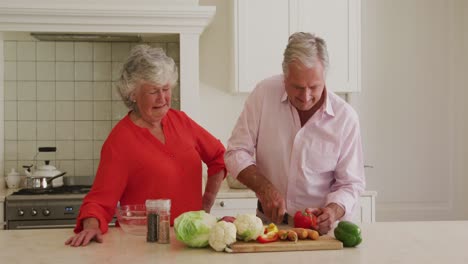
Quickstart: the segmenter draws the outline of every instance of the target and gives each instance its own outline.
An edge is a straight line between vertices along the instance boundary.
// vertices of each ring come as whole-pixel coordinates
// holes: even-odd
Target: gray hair
[[[284,56],[282,66],[284,75],[287,76],[289,72],[288,65],[296,61],[300,61],[305,67],[311,68],[315,66],[317,62],[321,62],[321,63],[324,68],[325,75],[327,71],[329,63],[328,53],[326,43],[323,39],[313,34],[302,32],[296,32],[289,37],[288,44],[284,52]]]
[[[142,82],[148,82],[158,86],[164,86],[168,84],[172,89],[177,84],[178,74],[178,69],[173,59],[167,56],[162,48],[154,48],[147,45],[136,45],[130,52],[130,54],[127,60],[124,64],[119,78],[116,85],[121,97],[125,104],[129,109],[136,110],[136,103],[131,100],[130,96]]]

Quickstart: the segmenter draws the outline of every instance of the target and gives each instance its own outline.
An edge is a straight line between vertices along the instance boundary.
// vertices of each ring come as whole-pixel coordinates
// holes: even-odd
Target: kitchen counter
[[[219,199],[236,198],[256,198],[255,194],[252,190],[248,189],[233,189],[228,186],[226,181],[223,181],[223,182],[217,195],[218,200]]]
[[[252,190],[248,189],[233,189],[228,186],[227,181],[223,181],[223,182],[218,193],[217,198],[225,199],[228,198],[256,198],[255,194]],[[375,191],[364,191],[361,196],[377,196],[377,192]]]
[[[217,195],[218,200],[219,199],[236,198],[256,198],[255,194],[252,190],[248,189],[231,189],[224,180]],[[7,189],[0,189],[0,202],[5,200],[5,197],[18,190],[20,189],[11,189],[5,188]],[[376,191],[366,191],[362,194],[365,195],[376,195]]]
[[[109,233],[105,234],[103,244],[93,243],[86,247],[76,248],[65,246],[64,242],[72,233],[71,229],[33,230],[9,230],[0,232],[0,259],[2,263],[29,263],[33,260],[38,263],[189,263],[221,263],[225,264],[252,263],[344,263],[348,264],[361,263],[378,264],[395,263],[422,263],[429,264],[452,263],[468,264],[468,251],[466,247],[468,236],[468,221],[442,221],[438,222],[381,222],[361,225],[363,237],[363,243],[356,248],[347,248],[340,250],[306,251],[263,253],[234,253],[216,252],[210,248],[198,249],[188,248],[176,240],[172,233],[171,244],[146,243],[144,236],[135,236],[124,233],[120,228],[110,228]]]
[[[21,190],[19,189],[11,189],[8,188],[4,189],[0,189],[0,202],[4,202],[6,196],[7,196],[16,191]]]

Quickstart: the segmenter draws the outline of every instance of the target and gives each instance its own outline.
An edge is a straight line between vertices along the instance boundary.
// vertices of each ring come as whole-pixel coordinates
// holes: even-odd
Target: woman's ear
[[[136,97],[135,92],[133,92],[129,95],[129,99],[133,102],[137,101],[136,100]]]

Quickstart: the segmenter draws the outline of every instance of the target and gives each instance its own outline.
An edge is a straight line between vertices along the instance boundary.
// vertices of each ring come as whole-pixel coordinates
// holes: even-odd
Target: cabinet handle
[[[220,204],[221,207],[224,207],[225,203],[224,205],[224,201],[221,201]]]

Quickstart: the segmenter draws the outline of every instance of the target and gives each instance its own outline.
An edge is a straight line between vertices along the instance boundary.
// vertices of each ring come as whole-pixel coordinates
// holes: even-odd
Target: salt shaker
[[[170,216],[171,200],[169,199],[159,199],[158,202],[158,213],[159,217],[158,230],[158,243],[162,243],[165,244],[170,243]]]
[[[146,200],[145,204],[146,208],[147,224],[147,242],[157,242],[158,238],[159,217],[158,210],[158,206],[159,200]]]

